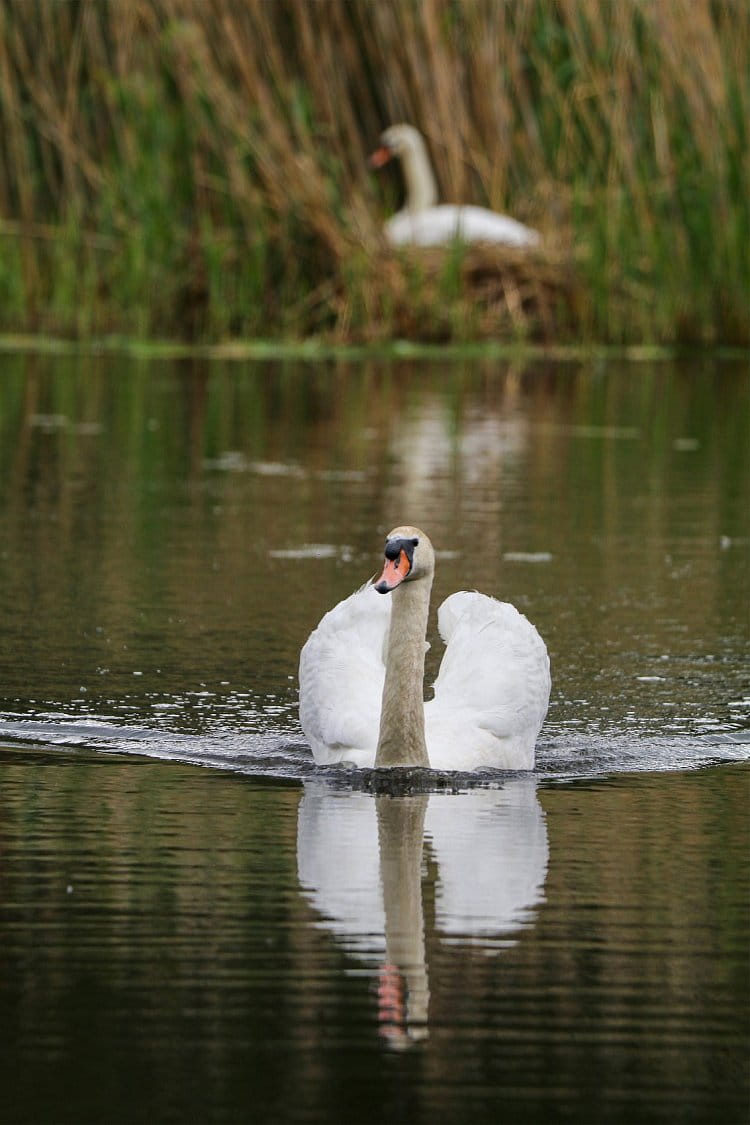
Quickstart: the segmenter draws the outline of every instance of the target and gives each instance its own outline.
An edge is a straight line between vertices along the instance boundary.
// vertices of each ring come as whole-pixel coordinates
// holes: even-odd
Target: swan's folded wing
[[[439,631],[447,646],[434,687],[434,700],[426,705],[427,740],[433,767],[451,768],[452,755],[460,750],[462,759],[470,762],[468,769],[483,765],[501,768],[533,768],[535,741],[547,711],[550,689],[549,661],[546,647],[534,626],[511,605],[477,593],[461,592],[452,595],[441,605],[438,616]]]
[[[332,764],[348,761],[360,766],[373,765],[377,743],[385,668],[384,657],[390,620],[391,599],[378,594],[369,583],[325,615],[302,649],[299,670],[300,694],[300,722],[318,764]]]
[[[467,243],[483,242],[517,246],[536,245],[539,241],[539,233],[507,216],[470,205],[462,206],[443,204],[418,211],[403,210],[391,217],[385,224],[386,238],[393,245],[445,246],[457,239]]]

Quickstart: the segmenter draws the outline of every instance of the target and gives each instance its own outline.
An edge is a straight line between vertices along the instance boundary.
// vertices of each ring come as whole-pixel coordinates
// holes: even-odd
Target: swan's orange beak
[[[396,588],[410,573],[412,565],[405,550],[401,550],[396,560],[386,559],[382,575],[375,583],[375,589],[380,593],[387,593]]]
[[[369,156],[369,165],[373,168],[380,168],[390,161],[393,157],[393,152],[385,146],[382,146]]]

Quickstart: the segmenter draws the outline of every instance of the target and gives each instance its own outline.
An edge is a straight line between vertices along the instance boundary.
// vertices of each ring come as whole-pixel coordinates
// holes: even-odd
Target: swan
[[[534,626],[511,605],[479,593],[462,591],[450,595],[438,610],[438,629],[447,646],[434,687],[434,699],[424,703],[423,688],[427,620],[435,565],[435,550],[426,534],[414,526],[399,526],[386,539],[384,569],[377,581],[370,582],[326,613],[301,650],[299,669],[299,719],[317,764],[387,767],[405,766],[464,771],[491,767],[512,770],[533,769],[536,738],[547,711],[550,689],[549,660],[546,647]]]
[[[401,161],[406,184],[406,206],[385,223],[385,235],[391,245],[441,246],[457,240],[469,243],[485,242],[516,246],[534,246],[540,242],[536,231],[507,216],[477,206],[437,205],[437,187],[422,134],[410,124],[392,125],[381,134],[381,145],[370,157],[371,167],[381,167],[395,156]]]

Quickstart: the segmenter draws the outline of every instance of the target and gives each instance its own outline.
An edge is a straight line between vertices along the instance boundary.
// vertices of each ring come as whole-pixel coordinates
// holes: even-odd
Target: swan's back
[[[444,601],[438,612],[438,629],[447,646],[434,687],[434,699],[425,705],[426,737],[431,766],[440,769],[475,769],[484,766],[511,769],[533,769],[535,742],[547,711],[551,684],[547,648],[533,625],[511,605],[479,593],[457,592]]]
[[[456,240],[468,243],[492,243],[513,246],[533,246],[539,243],[538,232],[511,218],[484,208],[468,205],[443,204],[416,211],[404,210],[391,217],[385,224],[386,236],[391,245],[444,246]]]

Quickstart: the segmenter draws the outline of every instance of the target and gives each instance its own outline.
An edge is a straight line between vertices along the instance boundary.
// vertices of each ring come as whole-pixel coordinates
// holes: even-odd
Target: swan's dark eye
[[[413,538],[411,542],[412,542],[412,545],[416,547],[418,545],[419,541],[419,539],[417,538]]]

